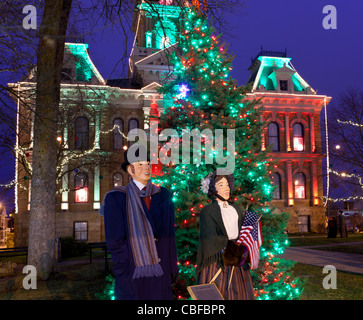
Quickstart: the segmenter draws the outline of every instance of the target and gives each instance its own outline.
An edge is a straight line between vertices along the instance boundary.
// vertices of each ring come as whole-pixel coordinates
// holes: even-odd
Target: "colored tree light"
[[[173,0],[159,0],[159,4],[162,5],[171,5],[173,2]]]
[[[181,19],[182,27],[180,37],[178,55],[175,51],[171,57],[174,80],[164,84],[158,91],[165,96],[164,112],[160,114],[159,129],[173,128],[181,138],[186,128],[192,130],[196,128],[201,132],[205,129],[219,129],[224,132],[229,129],[234,129],[236,145],[233,154],[235,162],[235,184],[232,194],[236,205],[243,209],[247,208],[261,216],[263,243],[260,249],[260,266],[251,272],[256,299],[297,299],[302,290],[289,271],[293,267],[293,262],[279,259],[274,256],[283,253],[287,236],[284,232],[289,217],[287,213],[275,213],[270,204],[275,187],[271,186],[270,173],[276,162],[268,157],[267,151],[261,151],[261,135],[264,129],[261,125],[262,106],[255,102],[241,104],[248,88],[239,86],[236,81],[228,75],[232,68],[232,57],[227,51],[228,45],[220,45],[220,36],[215,36],[215,29],[210,25],[206,15],[199,14],[196,7],[187,12],[187,19]],[[203,143],[196,144],[194,138],[189,140],[192,144],[188,153],[190,161],[184,163],[180,161],[163,166],[161,175],[153,178],[153,183],[163,186],[172,192],[175,211],[175,238],[177,249],[179,272],[178,282],[173,286],[174,299],[191,299],[186,286],[197,285],[196,270],[196,262],[199,240],[199,211],[212,201],[201,190],[201,180],[220,166],[216,159],[227,156],[228,150],[221,147],[223,155],[216,152],[219,142],[225,148],[226,136],[223,141],[203,139]],[[212,158],[212,163],[206,161],[206,155]],[[214,143],[213,148],[207,148],[207,143]],[[202,159],[200,163],[192,161],[196,158]],[[181,151],[183,139],[179,146]],[[178,160],[183,157],[180,152]]]
[[[190,90],[187,85],[183,84],[179,85],[179,92],[178,99],[185,99],[187,96],[187,94]]]

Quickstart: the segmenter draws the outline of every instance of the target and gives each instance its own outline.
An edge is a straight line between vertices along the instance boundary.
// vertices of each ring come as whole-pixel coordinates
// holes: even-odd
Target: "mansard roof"
[[[63,67],[62,74],[62,83],[70,81],[73,82],[85,82],[91,84],[100,84],[104,85],[106,82],[93,63],[89,55],[88,50],[88,44],[80,43],[65,43],[65,51]]]
[[[275,91],[279,92],[279,80],[287,80],[293,85],[289,89],[289,93],[298,93],[317,94],[304,79],[300,75],[293,66],[291,62],[292,59],[287,56],[286,52],[261,51],[253,61],[249,69],[251,73],[247,83],[252,84],[252,91]]]

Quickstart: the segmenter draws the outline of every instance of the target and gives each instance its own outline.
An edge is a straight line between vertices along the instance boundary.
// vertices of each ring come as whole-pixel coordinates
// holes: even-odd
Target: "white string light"
[[[359,127],[363,127],[363,124],[356,123],[352,121],[348,120],[349,121],[342,121],[338,119],[337,120],[338,123],[347,124]]]
[[[363,197],[361,196],[350,196],[352,197],[344,198],[335,198],[321,197],[327,201],[335,202],[348,201],[359,200],[363,200]]]
[[[90,149],[80,153],[67,153],[61,161],[57,168],[58,172],[63,172],[64,166],[68,164],[70,161],[78,159],[90,154],[94,152],[97,148],[96,139],[95,140],[92,149]],[[24,164],[22,164],[26,167],[29,174],[31,177],[32,171],[32,166],[28,159],[28,154],[29,150],[20,146],[15,145],[14,148],[16,154],[23,158]],[[115,124],[112,128],[106,131],[99,131],[100,134],[108,134],[115,131],[117,128],[117,132],[121,135],[126,139],[128,138],[121,130],[119,125]],[[14,186],[18,186],[25,190],[29,189],[18,182],[14,178],[14,180],[7,184],[0,184],[0,187],[10,188]],[[64,192],[69,192],[71,189],[62,189],[57,191],[57,194]],[[58,183],[62,177],[57,177],[57,181]],[[64,152],[68,152],[65,149]]]
[[[359,186],[363,189],[363,187],[362,176],[354,174],[349,174],[345,172],[340,172],[333,170],[329,167],[329,150],[327,147],[327,196],[326,196],[322,198],[326,200],[325,204],[329,201],[334,202],[351,201],[358,200],[363,200],[363,196],[352,196],[345,198],[330,198],[329,195],[329,174],[331,173],[342,178],[354,178],[358,179]],[[341,124],[351,125],[359,127],[363,127],[363,124],[361,124],[348,120],[349,121],[344,121],[337,119],[337,122]],[[325,106],[325,118],[326,133],[327,131],[327,121],[326,104]],[[328,134],[326,134],[326,138],[327,144],[328,146]],[[336,146],[336,149],[340,149],[340,146]]]
[[[327,156],[326,160],[327,164],[327,183],[326,200],[324,204],[325,208],[328,204],[329,194],[329,184],[330,186],[329,172],[330,168],[329,167],[329,149],[328,130],[328,125],[327,110],[326,97],[324,97],[324,103],[325,121],[325,126],[326,144],[326,150]]]

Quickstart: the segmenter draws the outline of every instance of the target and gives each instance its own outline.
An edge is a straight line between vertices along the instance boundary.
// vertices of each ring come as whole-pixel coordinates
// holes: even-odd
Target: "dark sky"
[[[230,43],[229,52],[236,56],[233,65],[232,76],[237,79],[240,85],[245,84],[249,75],[248,68],[251,62],[251,57],[255,57],[260,50],[261,46],[266,50],[287,50],[288,56],[292,58],[292,64],[304,79],[320,94],[326,94],[334,98],[340,93],[351,87],[359,88],[362,82],[361,77],[363,70],[363,21],[362,17],[363,3],[359,1],[349,1],[307,0],[303,1],[279,0],[248,0],[238,14],[229,14],[228,19],[233,37],[229,36],[224,37],[225,42]],[[92,33],[93,37],[88,43],[91,57],[104,78],[117,78],[117,73],[110,74],[124,52],[123,42],[120,33],[113,25],[113,29],[98,30]],[[337,30],[325,30],[322,23],[327,14],[323,14],[323,8],[327,5],[334,5],[337,11]]]
[[[232,76],[237,79],[240,85],[245,84],[249,75],[248,68],[251,62],[251,57],[255,57],[262,47],[266,50],[287,50],[288,56],[292,58],[292,64],[308,84],[319,93],[333,97],[332,106],[336,100],[339,94],[350,88],[360,89],[363,83],[362,79],[363,69],[363,2],[355,1],[307,0],[303,1],[281,0],[247,0],[243,8],[239,8],[240,14],[229,14],[227,18],[232,36],[224,36],[224,41],[230,44],[229,52],[236,56],[233,65]],[[129,53],[131,48],[125,48],[121,30],[115,24],[87,30],[86,41],[89,45],[89,50],[91,58],[102,75],[105,79],[122,77],[120,61],[125,52]],[[327,16],[323,12],[323,8],[328,5],[334,5],[337,11],[337,30],[327,30],[323,28],[323,19]],[[0,184],[13,177],[13,160],[4,157],[0,162],[6,162],[10,164],[7,168],[1,165]]]

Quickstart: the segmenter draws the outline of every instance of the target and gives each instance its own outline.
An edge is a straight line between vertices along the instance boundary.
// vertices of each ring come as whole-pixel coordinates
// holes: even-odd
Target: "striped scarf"
[[[159,192],[160,192],[160,187],[153,185],[149,179],[145,190],[140,190],[132,180],[130,182],[126,187],[127,198],[127,213],[131,247],[136,268],[133,275],[133,279],[145,277],[152,277],[154,276],[159,277],[163,275],[163,271],[159,263],[160,261],[157,251],[153,231],[144,211],[141,198],[151,196]]]

